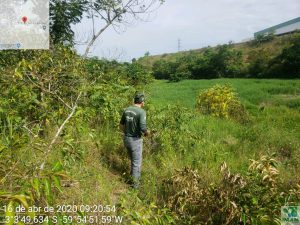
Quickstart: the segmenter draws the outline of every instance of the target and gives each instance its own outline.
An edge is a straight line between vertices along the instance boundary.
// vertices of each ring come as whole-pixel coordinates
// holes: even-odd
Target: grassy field
[[[299,163],[300,143],[300,80],[266,80],[244,79],[218,79],[214,80],[187,80],[177,83],[172,83],[162,80],[156,81],[146,88],[148,95],[147,101],[152,106],[159,108],[168,105],[177,105],[184,108],[193,115],[191,119],[183,122],[183,127],[193,135],[200,138],[189,146],[189,139],[182,140],[182,146],[185,150],[184,155],[168,154],[161,164],[166,166],[167,170],[171,170],[185,166],[192,166],[203,172],[203,176],[207,177],[208,179],[215,178],[220,165],[223,161],[227,162],[233,170],[241,172],[246,171],[250,159],[254,159],[264,154],[275,154],[279,161],[283,171],[282,176],[289,180],[294,176],[296,171],[300,172],[298,164]],[[196,98],[200,91],[216,84],[229,84],[236,90],[241,101],[246,107],[252,121],[248,124],[240,124],[233,121],[202,115],[196,112],[195,108]],[[146,158],[145,167],[152,167],[155,162]],[[154,125],[150,114],[148,117],[150,121],[149,126]]]
[[[184,168],[196,170],[201,180],[197,187],[206,191],[213,183],[215,188],[220,187],[226,189],[226,185],[221,178],[220,167],[225,161],[232,174],[240,174],[244,177],[249,177],[248,168],[251,159],[259,160],[262,155],[272,155],[279,163],[278,167],[284,190],[288,190],[300,182],[300,80],[215,79],[217,80],[188,80],[177,83],[170,83],[166,81],[156,81],[145,88],[146,98],[147,123],[150,130],[155,130],[150,137],[144,138],[143,159],[141,187],[138,192],[132,191],[127,184],[130,171],[130,162],[122,140],[122,134],[117,127],[110,124],[97,124],[79,123],[81,117],[70,120],[64,132],[75,135],[76,139],[68,135],[64,137],[69,143],[54,148],[50,160],[56,162],[58,157],[62,157],[62,161],[68,176],[62,183],[63,194],[54,189],[56,195],[55,204],[87,204],[92,205],[96,203],[117,205],[118,210],[115,215],[126,215],[127,221],[123,223],[128,225],[132,221],[137,221],[141,224],[171,224],[167,223],[141,223],[151,218],[156,221],[163,216],[162,209],[171,208],[166,200],[173,196],[171,187],[167,190],[166,186]],[[237,92],[241,101],[245,105],[250,117],[249,122],[243,123],[201,114],[194,108],[197,96],[201,90],[211,87],[216,84],[230,84]],[[26,162],[21,164],[20,169],[28,167],[27,158],[38,160],[43,155],[43,151],[37,151],[42,142],[37,142],[22,148],[18,152],[20,160]],[[213,210],[224,205],[222,201],[217,203],[218,196],[213,195],[209,197],[203,196],[211,205]],[[260,199],[268,195],[269,189],[265,192],[260,189],[247,192],[249,196]],[[197,210],[185,212],[187,217],[197,215],[204,210],[203,204],[197,204]],[[268,198],[276,205],[277,215],[280,216],[280,208],[284,203]],[[234,195],[229,198],[241,206],[249,203],[241,199],[236,199]],[[256,219],[257,214],[264,215],[265,211],[260,214],[253,212],[246,214]],[[228,213],[219,211],[220,216],[228,217]],[[274,196],[279,196],[279,189],[275,189]],[[184,177],[184,182],[189,183],[191,179]],[[276,208],[266,203],[266,208]],[[185,219],[179,220],[179,224],[184,224]],[[260,182],[256,182],[255,187],[259,186]],[[185,223],[189,224],[202,224],[200,223]],[[16,176],[21,176],[19,171]],[[259,207],[261,211],[261,201]]]
[[[153,83],[147,88],[147,92],[149,92],[149,100],[156,105],[173,104],[178,104],[187,107],[192,108],[195,106],[196,98],[200,91],[206,88],[208,88],[216,84],[230,84],[237,91],[242,102],[248,107],[257,107],[261,104],[271,104],[274,106],[286,106],[289,108],[300,109],[300,80],[281,80],[259,79],[215,79],[211,80],[187,80],[177,83],[173,83],[163,80],[158,80]]]
[[[144,138],[142,176],[141,187],[137,193],[131,191],[125,181],[129,175],[129,160],[123,145],[121,134],[117,134],[115,129],[101,127],[97,127],[90,133],[93,140],[87,148],[85,163],[71,172],[74,178],[79,181],[78,187],[71,188],[67,193],[68,203],[82,198],[86,204],[92,204],[95,200],[112,204],[120,203],[120,198],[125,199],[125,206],[130,215],[128,220],[141,221],[154,213],[148,207],[153,202],[164,209],[168,190],[164,189],[167,180],[184,168],[187,167],[198,171],[202,182],[199,186],[205,189],[214,183],[218,188],[222,183],[221,164],[225,161],[233,175],[239,173],[246,178],[250,159],[258,160],[262,155],[272,155],[279,163],[280,178],[287,189],[300,182],[300,156],[300,80],[258,80],[236,79],[218,79],[216,80],[188,80],[177,83],[170,83],[166,81],[156,81],[145,88],[147,99],[146,109],[148,126],[150,130],[157,130],[148,138]],[[239,123],[235,121],[200,114],[195,108],[196,98],[200,91],[210,87],[216,84],[231,84],[237,92],[241,100],[245,105],[250,116],[250,123]],[[259,199],[266,195],[262,192],[252,192]],[[135,211],[139,213],[139,220],[134,216]],[[88,135],[82,140],[89,139]],[[267,203],[266,208],[271,208]],[[279,206],[283,204],[277,202]],[[253,214],[254,219],[257,214]],[[180,224],[184,224],[181,220]]]

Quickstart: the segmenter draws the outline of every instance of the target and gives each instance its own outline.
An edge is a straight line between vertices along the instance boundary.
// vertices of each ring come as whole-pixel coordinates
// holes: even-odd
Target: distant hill
[[[250,51],[256,49],[266,48],[274,54],[278,54],[281,50],[289,44],[292,37],[295,36],[295,33],[300,35],[300,32],[296,32],[291,34],[291,33],[279,36],[275,36],[268,41],[261,41],[259,44],[259,40],[254,40],[238,43],[227,43],[225,44],[231,45],[234,49],[238,50],[242,50],[244,54],[244,59],[248,56]],[[140,57],[140,58],[136,60],[143,65],[148,67],[152,67],[153,63],[161,59],[163,59],[169,61],[174,61],[179,58],[183,56],[188,55],[192,53],[195,54],[199,53],[200,54],[208,48],[215,48],[222,45],[221,43],[220,45],[214,46],[209,46],[198,49],[194,49],[185,51],[181,51],[176,53],[166,53],[158,55],[152,55]]]
[[[136,62],[151,70],[156,79],[167,79],[171,81],[178,81],[184,79],[201,79],[245,77],[250,78],[300,78],[300,31],[287,34],[280,36],[276,36],[272,34],[256,36],[254,40],[241,43],[231,43],[198,49],[173,53],[150,56],[146,56],[139,58]]]

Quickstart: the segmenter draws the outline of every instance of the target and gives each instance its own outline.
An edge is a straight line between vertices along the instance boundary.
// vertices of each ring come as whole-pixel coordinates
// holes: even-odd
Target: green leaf
[[[18,69],[17,67],[15,70],[15,76],[17,76],[19,78],[23,78],[23,75],[22,74]]]
[[[26,196],[22,194],[23,195],[14,195],[13,197],[17,200],[18,200],[27,210],[29,206],[28,205],[26,197],[27,198]]]
[[[40,197],[40,182],[38,178],[34,178],[32,181],[32,186],[36,192],[36,193],[39,199]]]
[[[29,64],[27,65],[30,70],[32,70],[32,66],[33,65]]]
[[[0,191],[0,196],[8,195],[7,194],[7,192]]]
[[[54,184],[57,189],[61,192],[62,192],[60,178],[57,176],[53,176],[52,179],[53,177]]]
[[[63,166],[62,165],[58,160],[54,165],[52,169],[52,172],[56,173],[54,172],[59,172],[63,170]]]
[[[5,148],[6,150],[6,146],[2,145],[0,145],[0,152],[1,154],[3,150],[4,151]]]
[[[63,178],[68,179],[70,178],[65,174],[63,173],[54,173],[53,175]]]
[[[52,193],[50,180],[47,178],[45,178],[44,181],[44,189],[47,201],[50,202],[52,202]]]
[[[252,199],[252,203],[253,205],[257,205],[258,203],[258,202],[257,198],[253,197]]]

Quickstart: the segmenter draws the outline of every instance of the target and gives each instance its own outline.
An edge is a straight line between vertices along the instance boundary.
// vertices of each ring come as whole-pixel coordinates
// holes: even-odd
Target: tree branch
[[[90,6],[92,10],[94,10],[106,24],[103,28],[98,31],[91,39],[88,44],[83,57],[87,57],[92,46],[98,38],[109,26],[119,24],[126,24],[126,17],[129,16],[135,19],[141,19],[138,15],[145,13],[149,13],[157,9],[159,6],[156,8],[155,6],[157,2],[160,5],[165,1],[161,0],[151,0],[147,1],[143,0],[142,1],[138,0],[124,0],[120,1],[112,0],[108,2],[99,3],[96,5],[91,4]]]
[[[43,170],[44,168],[45,163],[48,156],[51,151],[53,146],[60,134],[66,124],[72,117],[75,112],[77,107],[78,107],[78,102],[82,94],[82,92],[80,92],[79,95],[78,95],[73,107],[72,106],[72,110],[68,116],[65,120],[61,125],[57,131],[54,137],[49,145],[47,150],[45,154],[44,160],[40,166],[40,170]]]
[[[30,82],[38,88],[46,93],[48,93],[54,95],[54,97],[55,97],[64,104],[67,108],[72,109],[72,107],[63,100],[60,96],[55,93],[51,91],[46,89],[35,82],[27,75],[29,74],[26,74],[27,77]]]
[[[87,57],[90,49],[99,36],[108,28],[117,17],[117,15],[115,15],[113,19],[111,20],[113,21],[110,21],[100,30],[96,33],[90,41],[88,45],[87,46],[87,47],[83,56],[86,57]]]

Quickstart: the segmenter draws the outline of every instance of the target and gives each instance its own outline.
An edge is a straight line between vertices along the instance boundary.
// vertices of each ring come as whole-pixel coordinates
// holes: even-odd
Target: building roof
[[[281,23],[277,25],[264,29],[255,33],[254,32],[254,36],[258,36],[257,35],[266,33],[271,32],[283,27],[299,22],[300,22],[300,17],[297,17],[297,18],[287,21],[283,23]]]

